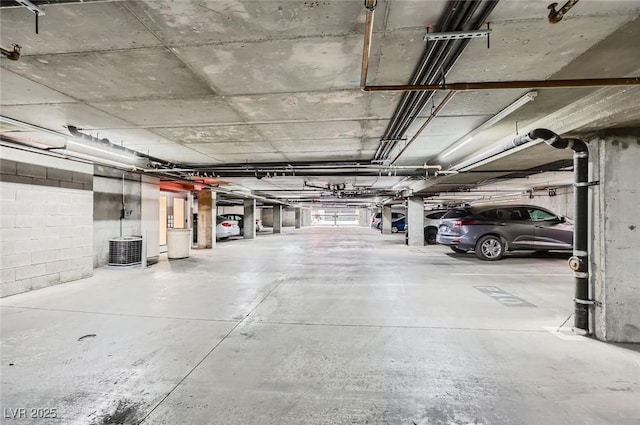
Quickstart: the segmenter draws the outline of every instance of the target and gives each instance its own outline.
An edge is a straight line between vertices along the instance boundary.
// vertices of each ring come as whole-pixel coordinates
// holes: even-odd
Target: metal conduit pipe
[[[418,69],[422,75],[418,75],[413,81],[420,81],[429,85],[438,86],[438,81],[444,84],[443,78],[455,64],[469,43],[469,39],[449,40],[443,43],[435,42],[424,57]],[[435,91],[420,91],[412,96],[405,96],[395,113],[393,118],[383,137],[385,139],[393,141],[400,140],[433,96]],[[452,15],[445,14],[446,19],[441,27],[445,31],[449,30],[478,29],[489,16],[497,4],[498,0],[487,1],[479,17],[472,24],[468,24],[482,2],[465,2],[461,5],[453,5],[453,10],[458,11],[453,22],[449,22]],[[386,159],[396,143],[387,143],[384,148],[375,159]],[[367,86],[364,91],[369,91]]]
[[[575,181],[574,204],[575,212],[573,242],[573,255],[569,260],[569,266],[573,270],[575,279],[574,318],[574,327],[589,332],[589,307],[595,303],[589,297],[589,264],[588,241],[588,189],[591,185],[588,180],[588,172],[589,154],[587,144],[580,139],[564,139],[549,129],[536,129],[527,134],[530,139],[541,139],[554,148],[573,150],[574,170]]]
[[[439,104],[431,113],[427,119],[413,136],[398,153],[391,161],[391,164],[405,152],[419,136],[422,132],[440,113],[448,103],[454,96],[456,92],[452,91],[447,93],[445,97]]]
[[[442,67],[445,55],[448,49],[455,41],[448,40],[430,43],[412,79],[412,84],[432,84],[442,78],[449,70]],[[415,112],[415,105],[425,98],[430,99],[434,93],[422,92],[405,95],[395,112],[383,138],[387,140],[396,140],[401,138],[403,134],[398,128],[406,127],[408,116]],[[479,1],[466,2],[462,1],[448,3],[449,8],[445,13],[445,18],[438,27],[443,31],[452,31],[457,30],[465,23],[464,19],[468,19],[468,13],[476,11]]]
[[[445,83],[444,78],[455,65],[472,39],[463,39],[461,40],[448,41],[449,44],[445,48],[446,55],[440,66],[441,72],[439,75],[436,68],[434,72],[434,78],[430,79],[431,83]],[[414,121],[435,94],[435,92],[425,92],[426,95],[421,97],[413,109],[409,111],[406,117],[409,120],[399,128],[400,136],[404,135]],[[471,25],[466,25],[477,8],[473,8],[469,16],[465,16],[462,22],[466,24],[460,27],[461,30],[468,29],[479,29],[499,2],[497,1],[489,1],[477,19]]]
[[[427,72],[420,80],[427,84],[433,84],[439,82],[444,83],[445,75],[448,74],[456,60],[460,56],[470,40],[466,39],[463,40],[447,40],[443,42],[435,42],[437,54],[431,62]],[[400,122],[394,130],[396,134],[393,138],[400,139],[405,133],[434,95],[434,91],[416,93],[412,104],[402,112]],[[479,7],[480,2],[475,1],[473,2],[465,2],[464,7],[453,23],[452,27],[453,31],[464,30],[468,22]]]
[[[366,86],[363,91],[408,91],[412,92],[429,91],[445,91],[450,90],[457,91],[480,90],[521,89],[550,88],[602,87],[627,86],[640,85],[640,77],[625,77],[621,78],[602,78],[580,79],[542,80],[500,81],[472,82],[420,85],[397,85],[375,86]]]
[[[412,77],[411,82],[412,85],[418,84],[420,77],[425,74],[425,69],[430,61],[431,56],[434,50],[439,44],[437,42],[429,45],[422,58]],[[382,139],[387,139],[392,132],[392,130],[397,125],[397,121],[400,117],[400,112],[406,108],[408,103],[413,101],[413,97],[409,95],[405,95],[401,100],[393,115],[387,130]],[[450,20],[452,19],[457,7],[457,5],[463,3],[462,1],[451,1],[447,4],[447,8],[444,13],[444,17],[437,27],[441,28],[448,28]]]

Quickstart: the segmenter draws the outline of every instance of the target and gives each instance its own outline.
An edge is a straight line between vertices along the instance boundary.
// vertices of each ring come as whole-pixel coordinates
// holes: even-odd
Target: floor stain
[[[106,415],[101,418],[97,418],[97,422],[93,422],[94,425],[128,425],[137,424],[139,420],[138,416],[139,410],[138,411],[139,405],[128,400],[119,400],[114,412]]]

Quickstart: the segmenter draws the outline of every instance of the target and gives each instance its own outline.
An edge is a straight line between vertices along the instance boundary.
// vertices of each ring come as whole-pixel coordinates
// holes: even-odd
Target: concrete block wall
[[[294,227],[295,223],[295,213],[294,209],[289,209],[283,208],[282,223],[283,227]],[[269,227],[273,227],[273,208],[263,208],[260,213],[263,225]]]
[[[227,214],[244,214],[244,207],[243,205],[231,206],[222,206],[218,205],[217,208],[217,213],[218,215]]]
[[[93,230],[93,268],[101,267],[108,264],[109,240],[121,236],[142,236],[142,187],[141,176],[137,174],[127,173],[123,171],[96,165],[94,171],[93,209],[94,213]],[[131,211],[131,215],[121,220],[121,214],[123,199],[123,181],[124,183],[124,199],[125,209]]]
[[[92,226],[93,220],[93,166],[14,149],[0,147],[0,241],[0,296],[7,296],[60,283],[88,277],[93,274],[92,256],[93,234]]]

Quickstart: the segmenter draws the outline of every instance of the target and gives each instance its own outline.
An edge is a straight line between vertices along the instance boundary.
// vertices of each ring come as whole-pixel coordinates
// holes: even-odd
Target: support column
[[[282,231],[282,215],[283,209],[282,205],[274,205],[273,208],[273,233],[281,233]]]
[[[256,199],[245,199],[244,203],[243,234],[245,239],[254,239],[256,236],[256,227],[255,223],[256,217]]]
[[[188,192],[187,195],[186,222],[186,228],[191,229],[193,229],[193,213],[194,197],[192,192]]]
[[[382,233],[385,234],[391,234],[392,222],[392,216],[391,205],[383,205],[382,208]]]
[[[358,211],[358,225],[361,227],[365,227],[369,225],[370,221],[370,214],[368,209],[364,208],[360,208]]]
[[[302,210],[302,216],[301,225],[304,226],[310,226],[311,224],[311,209],[306,208]]]
[[[216,202],[216,193],[208,189],[198,191],[198,224],[197,247],[203,249],[212,248],[216,243],[216,236],[215,232],[217,211]]]
[[[405,219],[405,222],[408,227],[408,235],[407,240],[409,246],[424,246],[424,201],[422,197],[410,197],[407,201],[407,215]]]
[[[295,228],[297,229],[301,228],[301,209],[299,208],[295,208],[295,220],[294,218]]]
[[[592,163],[592,181],[599,180],[599,185],[591,186],[592,196],[592,216],[593,228],[591,234],[590,274],[589,278],[595,305],[590,306],[593,313],[593,328],[596,338],[607,341],[636,343],[640,341],[640,268],[638,261],[638,252],[640,252],[640,217],[637,212],[640,201],[640,189],[638,185],[640,174],[638,167],[640,163],[640,132],[636,130],[627,130],[628,136],[620,136],[610,132],[604,132],[594,137],[589,144]]]

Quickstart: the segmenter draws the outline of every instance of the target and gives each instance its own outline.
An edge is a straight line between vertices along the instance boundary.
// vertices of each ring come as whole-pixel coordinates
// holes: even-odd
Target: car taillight
[[[476,220],[470,219],[462,219],[454,222],[454,227],[458,227],[467,225],[471,225],[476,224]]]
[[[232,224],[228,222],[223,222],[221,225],[224,227],[232,227]]]

